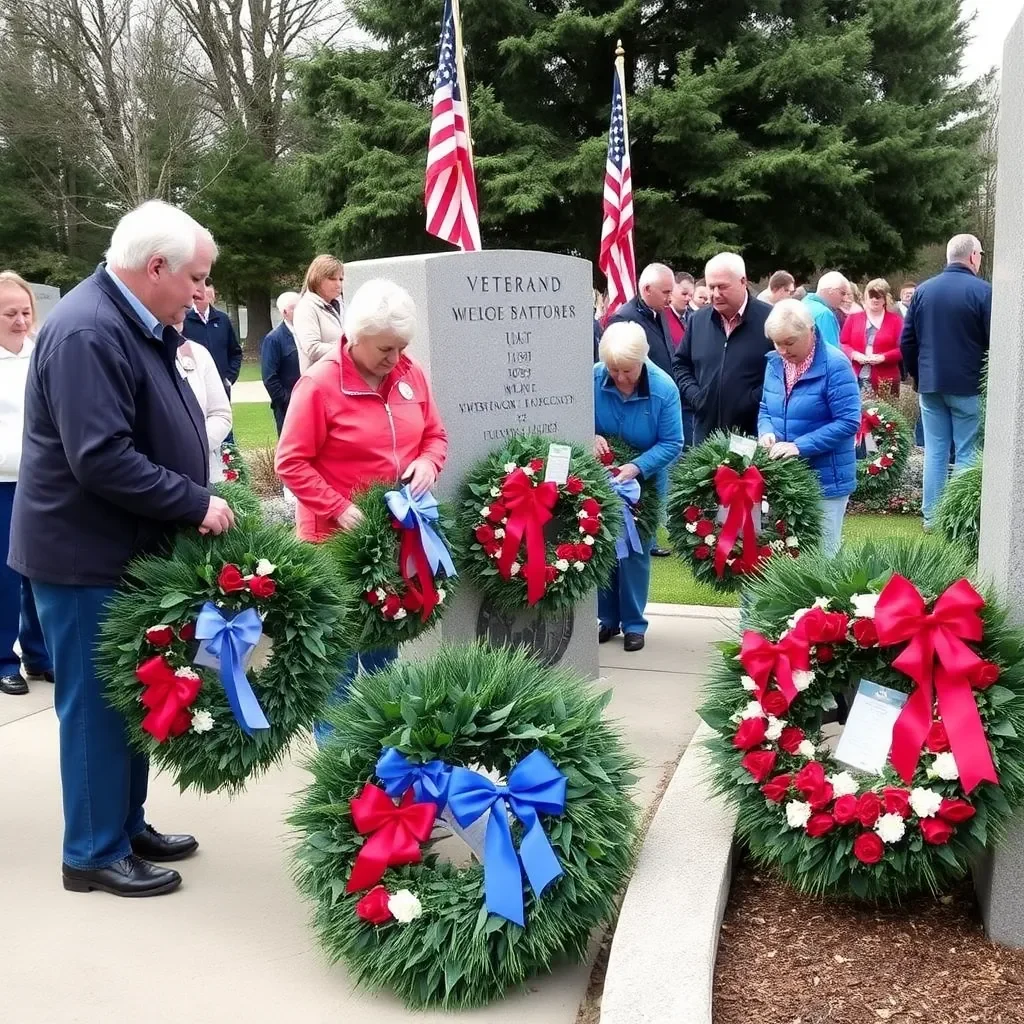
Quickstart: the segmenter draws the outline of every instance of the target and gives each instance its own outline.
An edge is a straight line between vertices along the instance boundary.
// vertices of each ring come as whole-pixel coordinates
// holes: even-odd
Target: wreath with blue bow
[[[635,763],[602,715],[608,699],[565,671],[541,666],[527,652],[470,645],[446,647],[425,662],[403,662],[355,681],[348,701],[331,711],[335,736],[308,764],[314,778],[290,819],[301,837],[296,852],[297,884],[315,905],[314,927],[329,958],[345,961],[354,977],[371,989],[392,989],[409,1007],[453,1009],[484,1005],[565,959],[585,960],[591,933],[613,916],[616,895],[627,878],[635,840],[636,808],[629,795]]]
[[[133,561],[101,627],[96,659],[109,702],[125,715],[130,743],[175,777],[181,790],[236,790],[281,759],[292,737],[318,716],[348,652],[340,632],[345,609],[332,564],[322,550],[299,542],[287,528],[261,525],[258,520],[242,517],[231,531],[218,537],[201,537],[194,531],[183,532],[166,557],[149,557]]]

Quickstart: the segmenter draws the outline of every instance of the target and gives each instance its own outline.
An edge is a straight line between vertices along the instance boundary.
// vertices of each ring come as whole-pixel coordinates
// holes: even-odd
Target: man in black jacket
[[[114,231],[105,264],[61,300],[47,319],[32,357],[26,389],[23,451],[15,499],[8,564],[30,579],[47,648],[53,658],[64,817],[63,880],[65,889],[138,897],[168,892],[180,885],[180,874],[149,862],[179,860],[197,849],[193,836],[160,834],[144,821],[149,760],[128,747],[124,718],[105,701],[93,651],[105,609],[133,557],[161,550],[182,526],[217,535],[234,525],[230,507],[208,490],[208,448],[204,417],[189,385],[174,368],[179,338],[174,328],[202,288],[217,250],[209,233],[179,209],[150,201],[124,217]]]
[[[232,386],[238,379],[243,357],[243,351],[229,316],[215,307],[216,291],[211,282],[207,281],[201,295],[197,290],[195,302],[185,315],[182,331],[184,337],[204,346],[212,355],[228,396],[230,398]]]
[[[631,322],[639,324],[645,331],[649,347],[649,357],[653,363],[670,375],[672,374],[672,355],[673,349],[667,311],[675,284],[672,269],[662,264],[651,264],[643,270],[638,284],[639,293],[635,298],[623,304],[608,320],[606,326],[618,322]]]
[[[712,296],[712,304],[695,313],[674,358],[673,371],[684,403],[695,411],[694,444],[699,444],[717,429],[756,436],[757,418],[765,371],[765,356],[773,347],[765,335],[764,326],[772,306],[749,295],[744,260],[737,254],[721,253],[707,263],[705,279]]]

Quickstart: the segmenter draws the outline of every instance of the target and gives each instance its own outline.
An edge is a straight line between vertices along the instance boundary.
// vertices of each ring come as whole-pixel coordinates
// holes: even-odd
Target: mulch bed
[[[871,1024],[875,1022],[945,1024],[1024,1024],[1024,950],[1009,950],[989,942],[983,932],[972,885],[968,882],[947,897],[914,899],[897,908],[828,903],[799,894],[764,871],[745,863],[739,867],[733,884],[719,944],[714,993],[714,1024]]]

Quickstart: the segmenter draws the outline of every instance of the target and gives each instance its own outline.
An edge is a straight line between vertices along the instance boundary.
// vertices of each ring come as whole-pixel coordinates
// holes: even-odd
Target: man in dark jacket
[[[185,338],[203,345],[212,355],[230,399],[232,385],[237,381],[242,363],[243,352],[229,316],[215,307],[216,292],[213,284],[208,281],[201,297],[197,294],[196,300],[185,316],[182,332]]]
[[[181,859],[198,846],[190,835],[162,835],[144,821],[149,760],[128,747],[124,718],[105,701],[93,651],[104,610],[132,557],[160,550],[182,526],[218,535],[234,523],[230,507],[208,491],[208,449],[204,418],[189,386],[174,369],[179,337],[171,325],[180,322],[195,295],[200,292],[217,250],[209,233],[179,209],[150,201],[124,217],[114,231],[105,264],[60,301],[46,321],[33,354],[26,388],[23,451],[14,507],[8,564],[30,579],[46,644],[54,663],[64,817],[63,880],[65,889],[80,892],[99,890],[132,897],[156,895],[178,887],[181,876],[149,862]]]
[[[673,371],[684,402],[694,409],[695,423],[693,444],[701,444],[715,429],[756,436],[757,420],[765,372],[765,355],[774,348],[765,335],[765,322],[773,307],[749,295],[744,260],[737,254],[721,253],[707,263],[705,280],[712,296],[712,304],[695,313],[674,358]]]
[[[278,434],[280,436],[292,389],[300,376],[298,353],[291,326],[295,306],[301,296],[295,292],[285,292],[277,299],[277,307],[282,317],[282,322],[264,337],[260,350],[262,379],[270,398]]]
[[[916,288],[904,322],[901,345],[904,364],[919,393],[925,452],[923,491],[923,511],[925,530],[931,530],[949,473],[949,454],[952,447],[955,451],[954,473],[964,468],[974,459],[979,425],[979,396],[983,363],[989,348],[992,293],[991,285],[978,277],[984,253],[980,241],[972,235],[960,234],[951,239],[947,247],[947,265],[944,271]]]

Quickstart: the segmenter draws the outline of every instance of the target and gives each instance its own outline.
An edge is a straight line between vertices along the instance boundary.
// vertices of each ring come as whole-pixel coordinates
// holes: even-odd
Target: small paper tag
[[[737,454],[747,459],[752,460],[756,454],[757,442],[755,439],[732,434],[729,443],[729,452]]]
[[[568,445],[550,444],[548,453],[545,476],[545,482],[552,482],[560,486],[565,484],[568,478],[572,452]]]
[[[864,439],[865,449],[867,454],[876,454],[878,451],[878,445],[872,432],[869,431],[865,434]]]
[[[220,659],[209,651],[206,641],[200,641],[195,655],[192,660],[194,664],[213,669],[219,670],[220,666]],[[256,649],[254,646],[246,654],[243,661],[243,670],[247,672],[252,662]]]
[[[883,773],[890,751],[894,726],[908,698],[905,693],[862,679],[859,684],[847,721],[835,751],[836,759],[854,768],[877,775]]]

